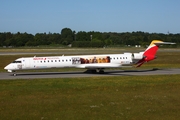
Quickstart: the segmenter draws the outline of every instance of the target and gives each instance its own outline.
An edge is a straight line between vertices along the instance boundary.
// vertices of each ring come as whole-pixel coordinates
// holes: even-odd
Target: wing
[[[75,66],[78,68],[83,68],[92,69],[105,68],[115,68],[123,66],[120,64],[106,63],[99,63],[97,64],[82,64]]]

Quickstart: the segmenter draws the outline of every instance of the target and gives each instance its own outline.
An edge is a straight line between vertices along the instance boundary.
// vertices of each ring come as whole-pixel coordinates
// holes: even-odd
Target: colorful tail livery
[[[155,59],[157,57],[155,56],[158,49],[160,45],[168,44],[172,44],[171,45],[176,43],[166,42],[165,42],[158,40],[153,40],[149,46],[144,52],[143,54],[143,58],[136,63],[137,66],[135,67],[140,67],[143,63],[148,62]]]
[[[20,70],[27,70],[55,68],[67,68],[65,67],[83,68],[87,69],[93,73],[98,71],[101,73],[103,73],[105,68],[112,68],[125,67],[129,66],[136,65],[136,67],[140,67],[143,63],[153,60],[156,58],[156,53],[160,45],[167,44],[174,44],[176,43],[165,42],[158,40],[153,40],[149,46],[144,52],[134,53],[113,54],[93,55],[85,55],[67,56],[63,56],[65,55],[59,56],[54,56],[36,57],[31,57],[19,58],[14,61],[6,66],[7,67],[3,68],[9,72],[14,72]],[[13,74],[16,75],[16,73]]]

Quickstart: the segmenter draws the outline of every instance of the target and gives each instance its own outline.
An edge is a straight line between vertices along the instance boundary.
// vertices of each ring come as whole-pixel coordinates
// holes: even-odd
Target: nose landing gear
[[[16,76],[17,76],[16,71],[10,71],[14,74],[11,75]]]
[[[17,76],[17,74],[15,73],[13,73],[13,76]]]

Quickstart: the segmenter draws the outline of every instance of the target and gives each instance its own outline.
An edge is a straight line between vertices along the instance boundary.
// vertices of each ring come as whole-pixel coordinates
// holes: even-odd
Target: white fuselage
[[[116,67],[120,67],[125,65],[131,65],[133,61],[132,60],[132,54],[130,53],[125,53],[123,54],[118,54],[92,55],[73,56],[57,56],[39,57],[33,57],[19,58],[5,67],[4,69],[8,70],[10,72],[20,70],[43,69],[54,68],[77,67],[75,68],[99,69]]]

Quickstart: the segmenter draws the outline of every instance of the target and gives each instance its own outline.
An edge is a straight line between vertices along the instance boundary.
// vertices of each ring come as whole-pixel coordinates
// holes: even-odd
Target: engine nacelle
[[[132,59],[136,59],[139,60],[144,58],[143,53],[139,52],[141,53],[133,53],[132,55]]]

